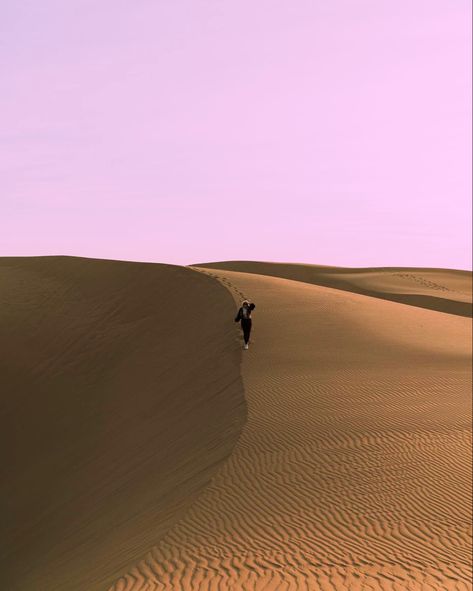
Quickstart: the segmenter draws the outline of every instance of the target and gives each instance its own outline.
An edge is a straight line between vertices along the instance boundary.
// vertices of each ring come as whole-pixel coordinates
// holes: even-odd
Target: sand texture
[[[347,268],[288,263],[269,263],[254,261],[226,261],[213,263],[205,263],[198,265],[202,267],[222,269],[267,275],[301,281],[412,305],[468,317],[472,317],[472,273],[468,271],[444,269],[414,268]]]
[[[248,409],[247,421],[230,457],[221,465],[211,483],[160,541],[110,588],[114,591],[206,590],[382,591],[471,589],[471,455],[471,322],[467,317],[354,293],[348,286],[345,290],[270,275],[277,267],[260,265],[261,274],[255,273],[252,262],[250,272],[212,269],[201,269],[226,286],[238,301],[243,295],[256,301],[250,350],[243,352],[242,372]],[[371,278],[365,269],[365,283],[382,294],[387,285],[381,273]],[[402,295],[406,282],[400,276],[396,291]],[[461,272],[458,286],[461,292],[464,288]]]
[[[215,280],[181,267],[62,257],[0,258],[1,467],[0,584],[1,591],[91,591],[107,589],[122,571],[139,559],[175,523],[231,451],[240,432],[246,413],[234,328],[227,320],[235,312],[231,294]]]
[[[313,266],[237,263],[239,270],[183,267],[62,257],[0,258],[2,418],[0,589],[7,591],[338,591],[471,590],[471,322],[464,307],[471,297],[471,273],[443,270],[345,270],[331,271],[333,285],[325,285]],[[245,297],[256,301],[250,350],[242,351],[240,331],[233,320],[239,302]],[[422,297],[415,301],[392,301],[392,295]],[[442,299],[449,310],[434,310]]]

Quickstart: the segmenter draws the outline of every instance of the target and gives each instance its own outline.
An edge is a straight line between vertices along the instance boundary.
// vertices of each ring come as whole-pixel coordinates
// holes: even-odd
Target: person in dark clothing
[[[248,345],[249,341],[252,324],[251,316],[251,312],[255,309],[255,304],[251,303],[247,300],[244,300],[235,318],[235,322],[241,321],[241,326],[243,331],[244,339],[244,349],[248,349]]]

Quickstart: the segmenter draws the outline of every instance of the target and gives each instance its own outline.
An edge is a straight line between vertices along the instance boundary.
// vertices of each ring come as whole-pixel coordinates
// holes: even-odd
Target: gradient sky
[[[235,259],[303,262],[349,266],[426,266],[471,269],[471,2],[467,0],[5,0],[0,9],[0,255],[63,254],[184,264],[214,260]]]

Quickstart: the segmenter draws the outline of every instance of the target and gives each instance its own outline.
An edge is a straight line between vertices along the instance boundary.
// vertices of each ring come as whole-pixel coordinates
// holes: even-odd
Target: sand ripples
[[[286,280],[235,272],[211,270],[233,292],[237,300],[245,294],[256,301],[253,342],[242,363],[249,419],[232,454],[184,516],[136,567],[114,584],[113,591],[203,590],[341,590],[470,589],[471,481],[470,393],[468,323],[467,319]]]

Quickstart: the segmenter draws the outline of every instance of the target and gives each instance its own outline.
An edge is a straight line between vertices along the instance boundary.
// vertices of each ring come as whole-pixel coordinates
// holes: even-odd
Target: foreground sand
[[[217,277],[239,300],[243,295],[256,301],[253,339],[242,366],[248,409],[247,423],[233,452],[183,518],[153,548],[142,561],[116,581],[112,591],[203,590],[343,590],[470,589],[471,561],[471,463],[470,454],[471,322],[468,318],[303,282],[271,277],[269,267],[263,274],[203,269]]]
[[[234,303],[228,291],[214,280],[181,267],[64,257],[0,258],[1,309],[0,314],[1,422],[0,506],[0,590],[5,591],[96,591],[106,589],[117,576],[142,556],[170,528],[210,479],[235,444],[245,417],[243,387],[239,371],[240,353],[235,346],[235,333],[227,318],[234,313]]]

